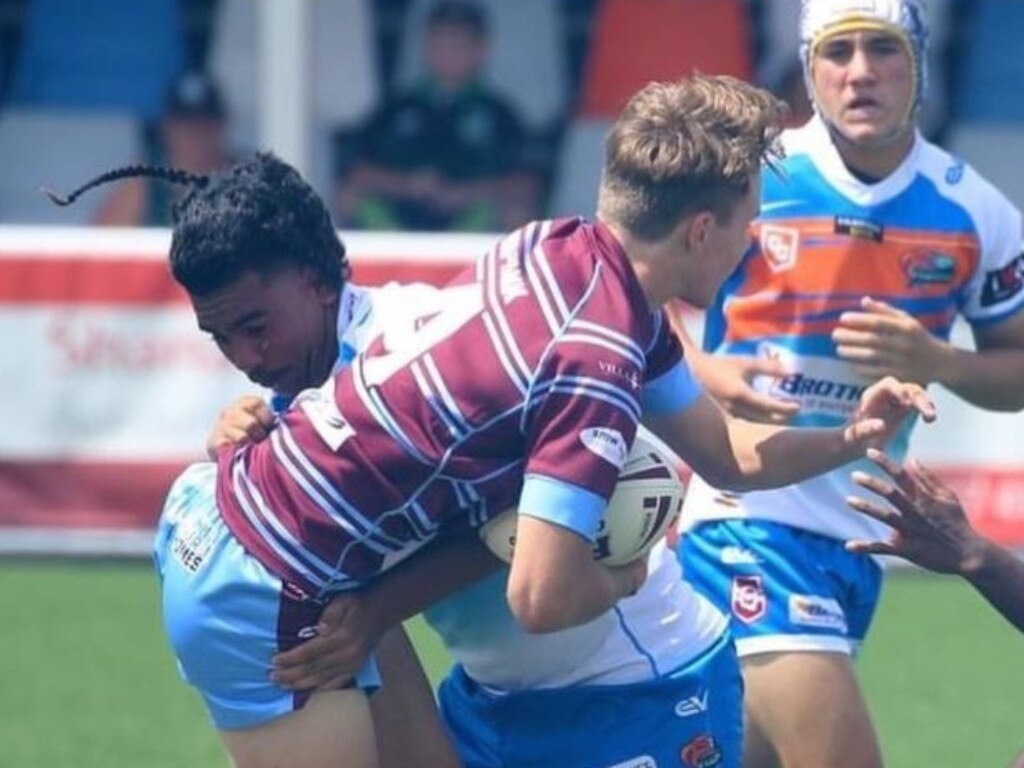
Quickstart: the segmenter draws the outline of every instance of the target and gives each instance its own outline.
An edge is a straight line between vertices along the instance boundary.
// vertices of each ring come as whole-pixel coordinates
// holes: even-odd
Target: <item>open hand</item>
[[[761,376],[784,378],[789,372],[782,362],[774,358],[727,355],[704,355],[697,373],[702,383],[711,395],[732,415],[751,421],[778,424],[787,422],[799,409],[799,404],[757,391],[752,385],[755,378]]]
[[[363,667],[383,632],[363,595],[358,592],[351,592],[334,597],[324,610],[317,626],[317,636],[287,651],[278,654],[273,658],[274,668],[272,680],[283,687],[295,690],[323,690],[343,687]]]
[[[894,530],[887,541],[849,541],[845,546],[850,551],[863,554],[879,554],[900,556],[931,570],[943,573],[962,573],[969,565],[979,546],[979,540],[969,523],[962,506],[953,492],[938,481],[935,475],[915,460],[901,466],[880,451],[871,448],[867,456],[888,475],[891,481],[862,472],[852,473],[855,482],[886,500],[890,507],[856,496],[847,498],[847,503],[856,510],[888,525]]]
[[[923,388],[919,384],[901,382],[892,377],[885,377],[871,386],[863,393],[858,407],[852,416],[844,434],[848,443],[878,448],[885,445],[893,436],[907,418],[916,414],[929,423],[935,421],[936,413],[934,403]]]
[[[832,335],[839,357],[851,363],[857,374],[869,380],[876,380],[888,376],[925,385],[935,381],[946,353],[951,349],[948,344],[932,334],[912,315],[887,303],[865,296],[861,301],[861,311],[843,312]]]

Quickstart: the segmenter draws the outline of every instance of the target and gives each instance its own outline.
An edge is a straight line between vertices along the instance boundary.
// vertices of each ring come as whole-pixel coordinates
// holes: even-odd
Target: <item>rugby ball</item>
[[[645,555],[677,521],[685,495],[685,487],[676,469],[677,458],[661,441],[641,426],[621,471],[615,488],[600,522],[594,545],[594,558],[607,565],[614,566],[629,563]],[[516,540],[517,509],[511,508],[490,519],[479,530],[479,535],[489,549],[502,560],[511,562]]]

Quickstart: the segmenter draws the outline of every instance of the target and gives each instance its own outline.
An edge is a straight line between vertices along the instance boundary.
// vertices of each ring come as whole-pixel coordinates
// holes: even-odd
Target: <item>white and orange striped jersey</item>
[[[792,371],[785,379],[757,381],[758,388],[800,404],[796,425],[835,426],[847,420],[869,382],[857,376],[851,365],[838,357],[830,335],[844,311],[857,310],[863,296],[882,300],[915,316],[934,334],[946,339],[958,314],[975,326],[999,323],[1024,308],[1024,267],[1021,213],[974,169],[918,136],[907,158],[891,175],[877,183],[866,183],[852,175],[843,163],[823,122],[816,116],[807,126],[783,134],[786,157],[779,173],[764,171],[761,215],[753,227],[753,245],[721,291],[707,318],[704,349],[720,354],[777,357]],[[735,494],[722,492],[695,478],[690,487],[684,513],[687,523],[710,519],[748,517],[779,522],[840,539],[874,537],[886,530],[881,524],[848,510],[843,499],[856,490],[849,478],[852,469],[873,470],[866,460],[779,490]],[[910,431],[909,424],[889,449],[899,459],[905,454]]]

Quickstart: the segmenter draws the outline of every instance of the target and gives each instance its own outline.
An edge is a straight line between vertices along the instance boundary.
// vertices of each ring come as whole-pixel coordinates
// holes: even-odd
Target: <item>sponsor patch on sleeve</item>
[[[982,288],[981,307],[989,307],[1004,302],[1020,293],[1024,288],[1024,252],[1006,265],[998,269],[986,272]]]
[[[621,469],[628,454],[628,449],[625,439],[619,430],[603,427],[595,427],[582,430],[579,436],[582,443],[588,450],[610,463],[617,469]]]

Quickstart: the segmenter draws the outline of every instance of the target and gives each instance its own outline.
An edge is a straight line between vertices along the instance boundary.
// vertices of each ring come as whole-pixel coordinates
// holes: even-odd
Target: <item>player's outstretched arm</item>
[[[779,487],[809,478],[859,458],[868,447],[884,445],[910,415],[918,414],[927,422],[935,419],[935,406],[921,387],[886,378],[869,387],[863,395],[858,409],[845,426],[831,429],[793,428],[750,422],[730,416],[708,395],[702,395],[690,406],[672,414],[648,416],[644,422],[700,475],[715,487],[741,491]]]
[[[860,472],[853,473],[854,481],[886,500],[889,507],[861,497],[850,497],[848,502],[853,508],[890,526],[894,530],[888,541],[850,541],[846,548],[856,553],[900,556],[930,570],[962,575],[1004,616],[1020,630],[1024,632],[1024,563],[1012,553],[974,531],[956,495],[919,462],[913,461],[901,466],[880,451],[873,449],[868,451],[868,457],[888,475],[889,480]]]

